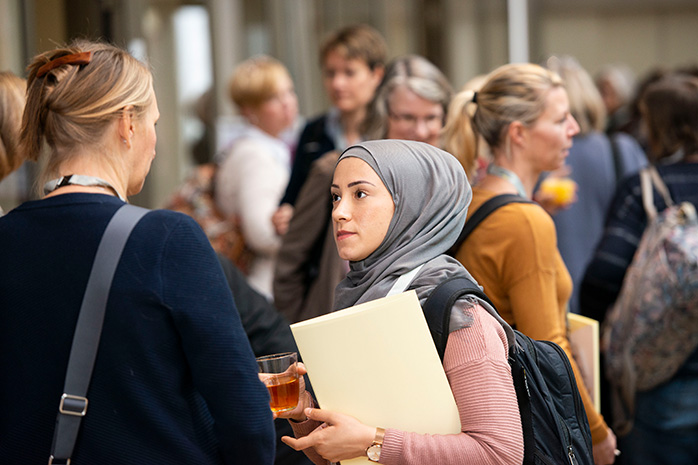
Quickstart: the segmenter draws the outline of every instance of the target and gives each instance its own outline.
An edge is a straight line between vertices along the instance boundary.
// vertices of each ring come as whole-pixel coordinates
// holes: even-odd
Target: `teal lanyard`
[[[509,170],[497,165],[490,163],[487,169],[487,173],[500,178],[504,179],[513,184],[517,191],[518,195],[519,195],[525,198],[529,198],[520,179],[516,174]]]

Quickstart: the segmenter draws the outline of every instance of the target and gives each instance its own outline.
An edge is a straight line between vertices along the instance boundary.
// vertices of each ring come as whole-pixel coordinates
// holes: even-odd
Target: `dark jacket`
[[[333,308],[335,287],[346,275],[349,266],[339,257],[334,240],[331,219],[332,204],[329,190],[332,182],[333,171],[340,153],[334,151],[326,154],[314,162],[308,178],[298,198],[296,212],[290,222],[288,232],[282,237],[282,244],[277,255],[273,287],[275,304],[288,320],[294,323],[331,312]]]
[[[295,205],[297,198],[306,179],[309,173],[312,163],[322,155],[336,149],[335,144],[327,131],[327,126],[328,114],[324,114],[307,123],[299,139],[296,151],[290,179],[285,193],[280,202],[282,204],[287,203],[291,205]]]
[[[219,253],[218,257],[235,300],[243,326],[256,357],[260,356],[298,350],[287,320],[266,298],[250,287],[241,271],[228,259]],[[293,430],[286,419],[276,419],[275,424],[277,440],[275,465],[311,465],[312,463],[303,452],[296,451],[280,441],[281,436],[293,436]]]

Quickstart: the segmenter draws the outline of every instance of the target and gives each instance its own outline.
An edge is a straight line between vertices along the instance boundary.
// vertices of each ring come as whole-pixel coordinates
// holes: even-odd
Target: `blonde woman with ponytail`
[[[49,458],[73,337],[83,297],[98,246],[108,223],[127,198],[140,192],[155,154],[158,111],[150,69],[123,50],[103,43],[80,41],[35,57],[28,68],[27,102],[23,117],[20,144],[28,159],[41,161],[42,198],[24,203],[0,218],[0,240],[4,245],[0,258],[0,401],[5,407],[0,418],[0,453],[3,463],[44,463]],[[204,233],[190,217],[171,211],[147,211],[130,235],[113,277],[87,397],[89,401],[71,459],[78,464],[188,463],[212,465],[245,463],[270,464],[274,461],[274,431],[267,390],[258,378],[256,364],[220,265]]]
[[[553,341],[563,348],[571,362],[590,424],[596,465],[612,464],[615,459],[615,436],[595,409],[572,354],[566,331],[566,311],[572,288],[572,281],[557,249],[555,227],[549,214],[535,203],[511,203],[496,210],[481,223],[461,246],[455,256],[469,270],[491,298],[504,319],[530,338]],[[464,100],[459,124],[466,160],[475,160],[478,136],[484,140],[493,156],[485,176],[474,188],[469,217],[488,200],[499,194],[516,194],[524,200],[531,199],[534,187],[542,172],[561,168],[579,128],[571,113],[567,94],[559,75],[534,64],[509,64],[494,70],[479,90],[471,94],[470,102]]]

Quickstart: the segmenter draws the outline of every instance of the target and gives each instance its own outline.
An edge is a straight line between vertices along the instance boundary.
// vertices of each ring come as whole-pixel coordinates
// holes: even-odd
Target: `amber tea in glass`
[[[289,353],[276,354],[257,358],[260,375],[260,379],[264,382],[270,394],[270,406],[273,412],[281,412],[294,409],[298,405],[299,397],[299,378],[297,370],[297,355],[294,351]]]

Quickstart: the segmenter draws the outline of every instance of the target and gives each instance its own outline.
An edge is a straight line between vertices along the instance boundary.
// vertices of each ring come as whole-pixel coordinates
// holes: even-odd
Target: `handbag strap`
[[[143,208],[126,204],[119,208],[109,222],[98,247],[81,306],[71,348],[64,386],[64,391],[60,401],[49,464],[62,464],[69,465],[81,422],[87,411],[88,401],[86,397],[101,335],[106,305],[114,274],[123,250],[132,230],[148,210]]]
[[[653,188],[653,184],[664,200],[667,207],[673,206],[674,204],[668,189],[658,172],[654,166],[650,166],[642,169],[640,173],[641,189],[643,206],[648,218],[648,223],[654,220],[657,215],[657,210],[654,203]]]

